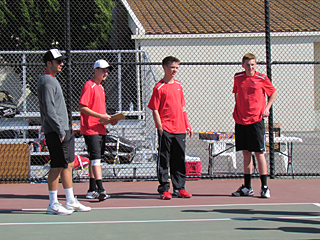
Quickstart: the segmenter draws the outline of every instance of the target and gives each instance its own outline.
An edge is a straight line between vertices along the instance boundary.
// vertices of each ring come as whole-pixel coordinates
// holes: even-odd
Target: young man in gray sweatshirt
[[[66,56],[62,56],[58,49],[51,49],[45,53],[43,60],[46,66],[46,70],[40,77],[37,84],[37,90],[40,108],[41,120],[42,125],[50,155],[50,168],[48,178],[47,178],[50,202],[47,209],[47,214],[69,215],[74,211],[89,211],[92,209],[83,205],[74,197],[72,183],[72,170],[74,162],[74,135],[72,130],[69,126],[69,121],[66,106],[61,87],[56,78],[56,74],[61,71],[64,64],[63,61],[68,58]],[[60,176],[66,197],[66,203],[64,208],[58,201],[58,186]]]

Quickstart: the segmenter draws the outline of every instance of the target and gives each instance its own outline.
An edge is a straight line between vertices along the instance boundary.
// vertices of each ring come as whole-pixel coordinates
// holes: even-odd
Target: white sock
[[[66,189],[64,189],[66,198],[66,201],[69,203],[74,203],[75,201],[75,199],[73,191],[73,187]]]
[[[51,207],[54,203],[58,203],[58,198],[57,196],[58,190],[53,190],[55,191],[49,191],[49,197]]]

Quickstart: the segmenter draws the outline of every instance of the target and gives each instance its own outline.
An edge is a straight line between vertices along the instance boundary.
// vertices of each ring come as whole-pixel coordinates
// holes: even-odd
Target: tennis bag
[[[17,106],[13,101],[14,98],[6,91],[2,90],[0,90],[0,118],[3,117],[12,118],[17,114],[19,114],[19,112],[17,108]]]

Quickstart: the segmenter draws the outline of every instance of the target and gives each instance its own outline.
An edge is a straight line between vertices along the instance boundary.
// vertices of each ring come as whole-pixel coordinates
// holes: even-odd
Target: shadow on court
[[[276,230],[291,233],[303,233],[312,234],[316,234],[320,233],[320,229],[319,228],[307,227],[280,227],[276,228],[237,228],[237,230],[252,231],[265,231]],[[315,223],[318,224],[319,224],[319,222]]]
[[[235,214],[254,215],[258,214],[269,215],[276,215],[295,216],[320,216],[320,211],[318,212],[309,212],[285,211],[276,211],[264,210],[244,209],[221,209],[205,210],[193,209],[195,210],[189,209],[188,210],[184,210],[181,212],[191,212],[189,213],[196,212],[205,212],[212,213],[217,212],[227,214]]]
[[[155,193],[139,192],[117,192],[119,193],[114,193],[112,196],[113,199],[159,199],[159,194]]]
[[[40,195],[26,194],[0,194],[0,198],[5,199],[27,199],[25,200],[32,199],[43,199],[48,200],[48,196],[44,195]],[[57,196],[60,198],[61,197],[65,197],[62,195]]]
[[[8,213],[13,214],[46,214],[46,211],[42,210],[29,210],[13,209],[0,209],[0,214],[10,214]]]

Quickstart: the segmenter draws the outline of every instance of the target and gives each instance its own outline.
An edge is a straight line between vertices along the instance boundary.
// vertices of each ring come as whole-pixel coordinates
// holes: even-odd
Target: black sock
[[[98,190],[104,190],[102,183],[102,180],[96,180],[96,184],[98,188]]]
[[[261,182],[261,187],[264,188],[262,187],[267,186],[267,175],[262,175],[260,176]]]
[[[251,188],[251,174],[244,174],[244,177],[245,187],[249,189]]]
[[[89,190],[90,192],[95,191],[96,191],[96,183],[94,178],[90,178],[89,183]]]

